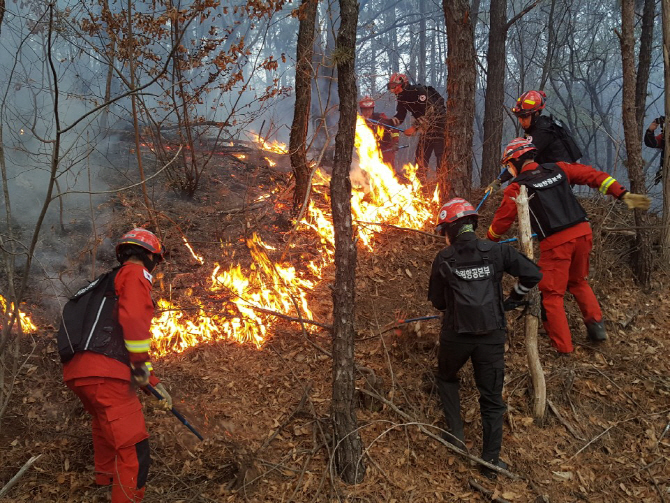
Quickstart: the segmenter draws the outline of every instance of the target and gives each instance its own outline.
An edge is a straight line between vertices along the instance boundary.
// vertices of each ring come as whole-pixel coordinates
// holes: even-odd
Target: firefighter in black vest
[[[92,416],[95,480],[98,485],[112,485],[111,503],[139,502],[143,499],[150,461],[150,454],[147,431],[141,405],[133,386],[153,385],[165,399],[160,402],[169,410],[172,406],[172,399],[165,388],[154,375],[149,358],[151,339],[150,327],[154,311],[151,293],[153,279],[151,273],[163,256],[164,249],[158,238],[148,230],[137,228],[123,235],[116,247],[116,254],[121,266],[102,276],[98,280],[76,294],[75,298],[84,299],[80,305],[71,301],[66,304],[58,337],[59,352],[63,363],[63,377],[66,384],[80,399],[84,407]]]
[[[557,133],[558,129],[553,125],[563,126],[552,117],[540,114],[546,105],[546,94],[542,91],[531,90],[524,93],[518,98],[516,104],[511,110],[517,117],[520,125],[524,131],[526,139],[533,143],[537,149],[537,156],[536,160],[539,164],[554,162],[576,162],[582,156],[575,144],[576,152],[571,150],[569,142],[574,143],[572,138],[564,140]]]
[[[516,198],[523,184],[528,190],[531,225],[539,240],[540,256],[538,263],[544,276],[538,286],[542,296],[542,303],[546,316],[544,327],[559,355],[568,355],[574,351],[571,333],[564,307],[564,297],[567,290],[573,295],[580,309],[589,339],[596,343],[607,340],[606,328],[599,303],[587,280],[590,256],[593,242],[592,231],[585,211],[570,189],[570,184],[586,185],[621,200],[628,208],[645,210],[649,208],[650,200],[646,195],[630,193],[610,175],[587,165],[563,162],[539,164],[535,161],[536,151],[535,145],[525,138],[516,138],[510,142],[504,150],[501,162],[515,178],[504,191],[503,199],[488,230],[487,238],[498,242],[515,221],[517,216]]]
[[[646,146],[653,148],[660,149],[660,165],[654,177],[654,184],[656,185],[661,182],[664,159],[664,131],[665,117],[661,116],[653,120],[648,127],[644,136],[644,142]],[[656,130],[660,125],[660,134],[656,135]]]
[[[410,84],[406,75],[395,73],[391,75],[387,88],[397,96],[397,104],[396,113],[392,120],[393,125],[397,126],[404,122],[409,111],[415,120],[411,127],[404,129],[405,136],[412,136],[418,131],[420,135],[415,154],[415,159],[418,166],[417,175],[427,193],[431,192],[427,186],[427,176],[429,163],[431,156],[435,155],[437,169],[439,169],[444,151],[444,137],[446,125],[446,108],[443,99],[436,90],[430,87]]]
[[[464,199],[454,198],[440,208],[436,232],[446,236],[447,247],[438,253],[433,263],[430,278],[428,296],[434,307],[444,312],[439,345],[437,384],[449,432],[446,438],[457,447],[464,448],[464,435],[460,407],[458,372],[471,358],[478,390],[483,433],[482,459],[498,466],[507,467],[499,458],[502,441],[503,416],[506,410],[502,395],[504,375],[504,347],[506,336],[506,321],[504,312],[520,306],[524,297],[542,278],[539,268],[530,260],[512,247],[478,239],[475,233],[478,222],[478,214],[472,205]],[[507,299],[503,298],[502,279],[505,272],[519,278],[517,283]],[[485,475],[493,477],[495,472],[489,469],[482,469]]]

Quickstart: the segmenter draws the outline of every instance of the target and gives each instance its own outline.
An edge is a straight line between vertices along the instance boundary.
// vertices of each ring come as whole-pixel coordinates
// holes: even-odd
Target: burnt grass
[[[522,319],[511,313],[504,394],[509,408],[505,419],[502,458],[521,479],[482,479],[474,465],[422,433],[415,423],[422,423],[437,434],[444,424],[432,378],[436,368],[437,321],[413,323],[397,330],[383,331],[396,319],[436,314],[425,299],[430,263],[444,243],[417,233],[386,229],[376,234],[373,252],[359,246],[357,274],[356,361],[368,370],[358,376],[357,386],[376,389],[413,421],[403,418],[389,406],[359,395],[357,412],[367,472],[361,485],[345,485],[335,474],[329,409],[331,388],[330,333],[325,329],[274,318],[267,343],[261,347],[224,340],[212,341],[155,360],[155,367],[184,415],[206,438],[202,443],[170,414],[157,408],[153,399],[142,394],[153,457],[145,502],[294,501],[426,502],[441,501],[525,501],[654,502],[670,499],[670,402],[669,281],[662,263],[656,265],[652,292],[641,292],[634,284],[628,262],[634,238],[622,229],[633,221],[621,204],[595,196],[584,201],[595,231],[591,281],[605,312],[609,341],[597,346],[589,345],[576,303],[567,296],[566,305],[577,351],[570,359],[556,358],[545,335],[538,340],[551,405],[542,424],[533,421]],[[292,234],[287,159],[274,155],[279,167],[269,168],[262,155],[243,163],[227,155],[216,162],[193,201],[174,197],[164,185],[153,188],[168,254],[155,283],[154,298],[170,298],[181,307],[193,306],[197,298],[209,313],[220,315],[223,303],[208,291],[213,264],[251,266],[245,240],[255,231],[273,248],[268,255],[276,261],[290,240],[286,260],[304,272],[306,262],[319,254],[319,236],[305,227]],[[0,488],[33,456],[42,455],[2,501],[65,502],[108,502],[109,490],[94,485],[90,418],[63,383],[54,337],[57,317],[40,306],[39,293],[34,291],[27,304],[39,326],[37,333],[24,336],[20,348],[20,366],[0,431]],[[477,456],[481,447],[478,396],[469,364],[462,373],[461,395],[468,449]],[[131,226],[146,223],[140,193],[124,193],[110,202],[116,214],[107,234],[115,236]],[[331,324],[333,268],[328,268],[308,296],[316,321]],[[478,235],[484,234],[501,194],[486,203]],[[206,261],[199,266],[181,242],[182,232]],[[72,270],[86,269],[85,253],[73,258]],[[471,478],[493,493],[486,496],[471,486]],[[253,202],[265,193],[272,196],[260,202]],[[482,194],[477,190],[471,199],[478,201]]]

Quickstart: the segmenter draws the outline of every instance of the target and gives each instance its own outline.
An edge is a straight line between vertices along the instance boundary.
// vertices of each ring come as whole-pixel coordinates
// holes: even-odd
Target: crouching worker
[[[458,371],[471,359],[476,383],[480,396],[479,400],[483,434],[482,459],[505,469],[506,464],[499,460],[502,438],[503,416],[506,410],[502,395],[504,375],[504,345],[506,337],[505,311],[519,306],[522,299],[540,280],[542,276],[537,266],[525,256],[510,246],[478,239],[475,233],[479,216],[469,201],[456,197],[440,208],[436,232],[446,236],[447,247],[438,253],[432,265],[428,296],[435,308],[444,311],[439,343],[437,385],[449,431],[447,439],[457,447],[464,448],[464,435],[460,407]],[[503,299],[502,279],[505,272],[519,278],[509,298]],[[483,475],[493,477],[496,472],[482,467]]]
[[[153,373],[148,353],[151,341],[150,326],[154,311],[151,295],[153,269],[162,259],[164,250],[156,235],[144,229],[137,228],[123,235],[116,248],[117,258],[121,265],[97,278],[94,282],[78,291],[65,307],[58,335],[59,354],[63,363],[63,377],[66,384],[80,399],[84,408],[91,414],[96,484],[112,486],[112,503],[140,502],[144,495],[150,460],[148,435],[140,401],[137,396],[135,386],[153,385],[165,398],[160,402],[171,408],[172,398]]]

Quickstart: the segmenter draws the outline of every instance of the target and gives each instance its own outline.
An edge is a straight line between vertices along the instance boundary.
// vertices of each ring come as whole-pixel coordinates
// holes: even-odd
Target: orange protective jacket
[[[619,199],[628,191],[607,173],[597,170],[591,166],[578,163],[557,162],[557,164],[566,174],[570,184],[587,185],[598,190],[602,193],[611,195]],[[519,194],[520,188],[519,184],[513,181],[505,188],[503,199],[500,206],[496,212],[487,233],[487,239],[498,242],[514,222],[517,216],[517,208],[514,199]],[[590,234],[591,228],[589,222],[582,222],[555,233],[540,241],[540,249],[551,249],[578,237]],[[522,168],[522,172],[533,170],[539,165],[535,162],[528,163]]]
[[[153,277],[141,264],[126,262],[117,273],[114,284],[117,298],[118,320],[122,330],[125,346],[129,353],[131,363],[138,364],[146,363],[148,368],[152,370],[149,358],[149,352],[151,341],[150,325],[154,314],[154,306],[151,295]],[[117,360],[101,354],[90,351],[84,351],[75,354],[71,360],[64,364],[63,369],[64,382],[74,379],[93,377],[105,377],[131,381],[131,371],[130,367]],[[150,384],[155,385],[160,382],[151,371]]]

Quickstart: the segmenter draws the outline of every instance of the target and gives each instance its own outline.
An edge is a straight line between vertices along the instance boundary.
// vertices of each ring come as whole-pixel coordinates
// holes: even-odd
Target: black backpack
[[[561,140],[568,154],[573,162],[577,162],[583,155],[580,149],[576,143],[570,131],[563,124],[559,119],[556,119],[550,115],[551,124],[550,126],[551,130],[556,137]]]
[[[118,360],[129,365],[128,353],[125,347],[122,332],[116,316],[117,297],[115,293],[114,281],[120,268],[118,267],[101,275],[88,285],[80,289],[64,306],[61,323],[57,336],[58,349],[62,363],[69,361],[77,352],[86,351],[97,352]]]

